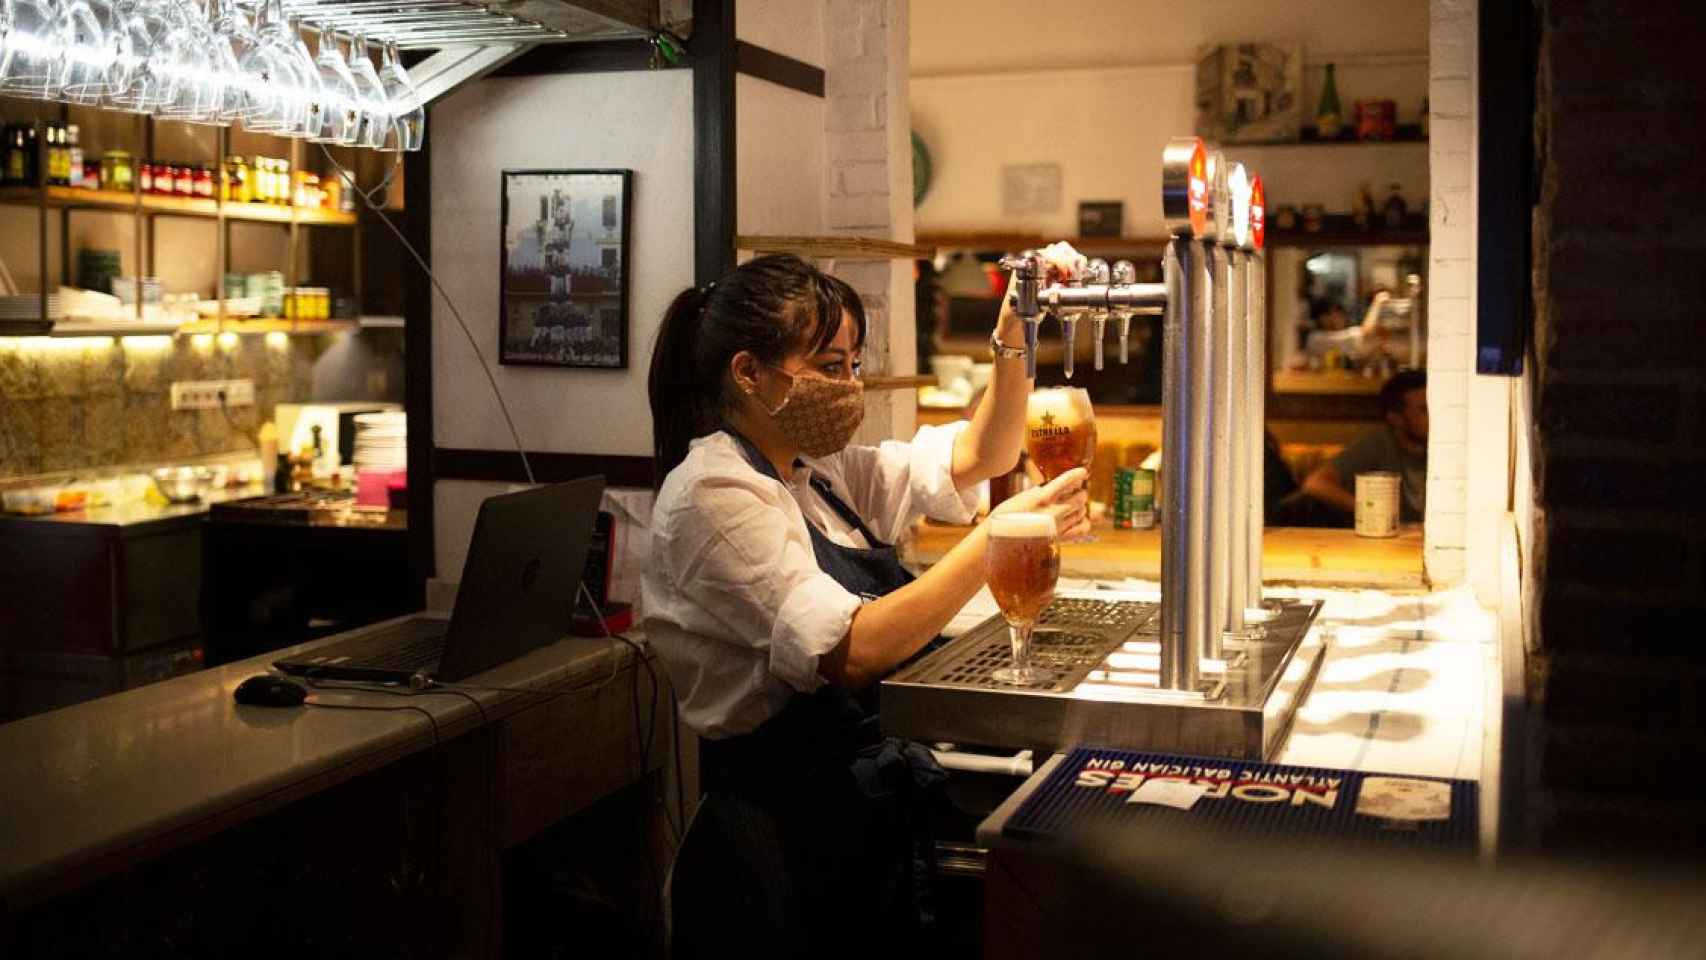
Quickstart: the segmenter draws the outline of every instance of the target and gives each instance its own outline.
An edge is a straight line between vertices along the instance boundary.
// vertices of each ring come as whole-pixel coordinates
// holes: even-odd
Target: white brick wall
[[[1480,436],[1471,436],[1476,418],[1495,413],[1471,408],[1470,393],[1474,354],[1475,198],[1475,64],[1477,0],[1430,0],[1430,72],[1429,95],[1430,260],[1428,300],[1428,350],[1430,431],[1425,530],[1425,561],[1428,574],[1435,584],[1448,585],[1461,581],[1467,572],[1470,534],[1471,464],[1484,452]]]
[[[826,29],[826,174],[825,224],[830,232],[910,242],[913,238],[908,81],[908,0],[823,0]],[[910,373],[916,368],[911,265],[908,261],[838,262],[832,270],[862,294],[869,323],[865,359],[867,375]],[[916,422],[912,391],[889,391],[869,395],[866,421],[858,439],[865,442],[910,436]]]

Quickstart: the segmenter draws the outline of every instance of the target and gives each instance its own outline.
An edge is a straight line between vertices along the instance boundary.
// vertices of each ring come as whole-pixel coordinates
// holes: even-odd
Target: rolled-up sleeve
[[[687,490],[668,520],[669,553],[674,559],[676,580],[692,621],[681,625],[693,632],[766,651],[770,673],[794,689],[809,693],[821,684],[817,660],[836,646],[846,634],[861,600],[819,570],[808,537],[800,535],[788,512],[794,505],[766,479],[754,478],[708,478]]]
[[[893,544],[920,515],[951,523],[969,523],[974,520],[980,492],[975,484],[962,491],[955,487],[952,469],[955,443],[969,424],[961,420],[950,424],[921,427],[910,442],[887,441],[876,447],[849,447],[837,456],[837,469],[854,508],[883,541]]]

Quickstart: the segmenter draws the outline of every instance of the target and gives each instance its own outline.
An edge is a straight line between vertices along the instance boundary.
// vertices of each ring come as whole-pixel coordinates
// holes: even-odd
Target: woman
[[[690,850],[683,850],[675,887],[677,946],[691,953],[696,926],[717,921],[766,927],[741,938],[789,954],[814,949],[842,953],[856,940],[929,922],[916,859],[925,854],[917,799],[943,777],[926,750],[879,735],[873,706],[874,682],[923,649],[984,583],[982,525],[917,580],[901,567],[892,544],[920,514],[963,523],[972,520],[978,483],[1012,468],[1022,447],[1028,381],[1024,369],[1022,324],[1005,304],[993,338],[998,355],[987,396],[969,423],[922,429],[911,443],[848,446],[865,410],[857,369],[866,331],[864,308],[853,289],[793,256],[753,259],[705,289],[688,290],[674,299],[659,334],[648,381],[660,482],[643,593],[646,634],[670,673],[685,721],[700,734],[702,779],[708,797],[698,819],[718,818],[722,858],[748,868],[739,882],[708,852],[706,870],[725,871],[721,904],[683,893],[682,877],[695,871]],[[1079,469],[1009,500],[999,509],[1051,512],[1063,538],[1083,533],[1085,472]],[[1058,244],[1045,253],[1065,270],[1082,258]]]

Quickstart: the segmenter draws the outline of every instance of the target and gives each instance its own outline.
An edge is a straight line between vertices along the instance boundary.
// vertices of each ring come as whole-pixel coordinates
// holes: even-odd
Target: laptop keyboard
[[[326,649],[318,652],[322,655],[343,653],[346,657],[335,665],[343,667],[411,672],[416,669],[435,665],[441,658],[448,629],[447,621],[431,619],[414,619],[376,629],[352,641],[349,646],[338,650]]]

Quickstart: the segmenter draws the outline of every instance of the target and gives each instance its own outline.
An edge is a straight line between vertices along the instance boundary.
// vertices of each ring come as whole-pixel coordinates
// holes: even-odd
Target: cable
[[[334,704],[311,701],[303,701],[306,706],[322,709],[351,710],[389,712],[413,711],[426,717],[431,727],[434,748],[440,747],[441,743],[438,722],[431,712],[422,707],[411,705],[406,705],[391,707],[348,704]]]
[[[379,186],[371,190],[363,190],[356,185],[354,175],[335,160],[325,144],[321,144],[322,153],[338,172],[346,187],[361,196],[364,203],[395,236],[426,275],[449,309],[465,337],[490,385],[495,400],[510,432],[529,484],[536,484],[537,481],[515,423],[498,387],[491,369],[456,305],[426,261],[394,223],[384,212],[382,200],[377,200],[389,186],[402,164],[401,153]]]

